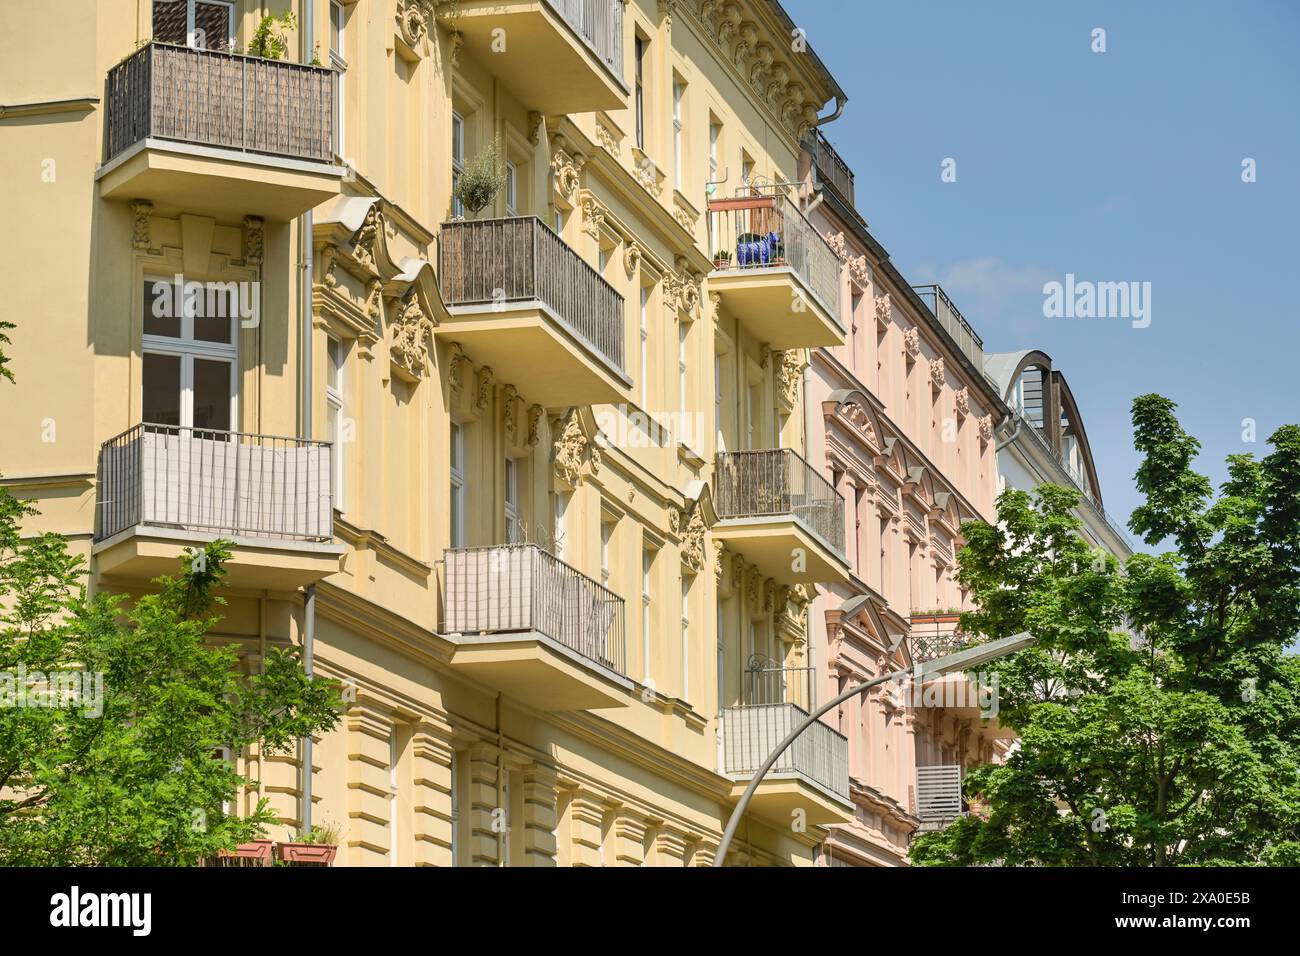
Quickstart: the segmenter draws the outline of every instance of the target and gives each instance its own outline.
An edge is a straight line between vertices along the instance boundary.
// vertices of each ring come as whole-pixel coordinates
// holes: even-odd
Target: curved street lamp
[[[970,669],[1021,650],[1033,643],[1035,639],[1028,631],[1013,636],[985,643],[923,663],[915,667],[884,674],[864,683],[854,685],[820,707],[800,722],[773,751],[753,777],[730,816],[712,865],[717,868],[723,866],[726,854],[741,820],[753,796],[764,777],[780,757],[802,733],[824,714],[841,703],[875,686],[908,676],[922,679]]]

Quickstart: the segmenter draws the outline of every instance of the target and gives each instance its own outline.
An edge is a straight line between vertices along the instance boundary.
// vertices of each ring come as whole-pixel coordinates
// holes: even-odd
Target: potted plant
[[[259,839],[238,845],[234,850],[221,850],[217,853],[220,859],[231,859],[253,861],[270,861],[273,842],[269,839]]]
[[[484,150],[468,162],[458,177],[452,194],[473,217],[490,204],[505,183],[505,175],[500,162],[500,143],[495,139]]]
[[[285,33],[297,28],[296,15],[291,9],[278,16],[269,15],[263,16],[250,41],[247,51],[248,55],[273,60],[282,60],[288,49],[288,43]]]
[[[713,258],[713,265],[715,269],[726,269],[730,267],[732,255],[729,251],[720,249],[715,252]]]
[[[297,841],[277,844],[277,857],[280,862],[288,864],[327,866],[331,865],[337,853],[339,838],[336,828],[327,824],[315,826],[310,830],[300,835]]]

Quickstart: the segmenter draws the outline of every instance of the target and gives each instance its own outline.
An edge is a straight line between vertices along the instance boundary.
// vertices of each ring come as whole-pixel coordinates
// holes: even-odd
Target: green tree
[[[963,629],[995,639],[1028,629],[1039,639],[1034,646],[993,666],[1000,681],[999,720],[1020,737],[1005,764],[978,767],[966,775],[966,794],[987,808],[915,841],[911,858],[920,865],[1295,865],[1300,863],[1300,659],[1285,652],[1300,628],[1300,426],[1286,425],[1271,435],[1268,456],[1230,455],[1227,478],[1216,497],[1209,481],[1191,469],[1200,444],[1180,427],[1172,401],[1148,394],[1133,402],[1135,445],[1144,458],[1136,477],[1146,502],[1133,513],[1129,527],[1153,547],[1171,541],[1174,551],[1133,555],[1122,569],[1114,557],[1090,550],[1077,533],[1077,492],[1047,485],[1032,495],[1010,489],[998,499],[999,526],[967,524],[958,577],[971,591],[977,610],[963,615]]]

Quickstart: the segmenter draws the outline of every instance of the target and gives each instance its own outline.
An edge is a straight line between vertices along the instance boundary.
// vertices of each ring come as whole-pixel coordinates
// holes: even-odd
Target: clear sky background
[[[1267,454],[1267,436],[1300,415],[1300,2],[941,2],[934,0],[863,3],[787,0],[786,8],[849,96],[847,110],[823,131],[856,173],[856,205],[899,269],[915,284],[939,280],[992,352],[1038,347],[1049,354],[1078,399],[1108,508],[1122,526],[1138,503],[1129,412],[1133,396],[1154,390],[1176,401],[1183,425],[1203,442],[1199,469],[1218,485],[1227,453]],[[1082,280],[1151,282],[1151,325],[1137,330],[1125,319],[1044,318],[1042,285],[1068,273]],[[956,159],[957,182],[941,182],[941,162]],[[1093,28],[1106,30],[1106,53],[1091,52]],[[1242,159],[1257,162],[1257,182],[1242,183]],[[1244,442],[1242,421],[1257,422],[1257,443]]]

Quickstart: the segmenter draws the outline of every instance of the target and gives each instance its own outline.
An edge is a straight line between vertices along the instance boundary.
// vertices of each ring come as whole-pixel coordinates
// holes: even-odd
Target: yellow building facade
[[[139,594],[195,544],[220,536],[234,542],[225,616],[211,639],[236,645],[250,673],[271,645],[310,646],[315,673],[343,681],[348,706],[337,729],[291,755],[232,754],[251,781],[242,808],[269,797],[289,836],[310,821],[339,831],[341,865],[710,865],[729,811],[761,759],[816,697],[825,630],[807,622],[817,587],[848,580],[842,499],[807,444],[807,349],[844,345],[839,259],[799,207],[796,181],[803,137],[845,97],[778,5],[757,2],[320,0],[53,0],[0,11],[0,164],[14,227],[0,241],[13,273],[13,371],[0,430],[2,480],[41,509],[31,529],[63,533],[88,560],[92,589]],[[847,739],[824,722],[763,783],[727,863],[812,864],[829,825],[850,821]],[[452,188],[495,143],[500,187],[483,209],[465,210]],[[292,11],[269,35],[284,38],[285,56],[269,58],[262,18]]]

